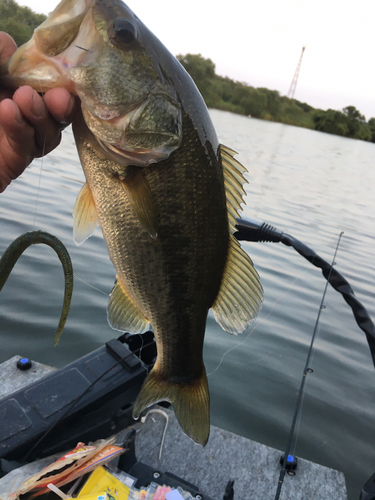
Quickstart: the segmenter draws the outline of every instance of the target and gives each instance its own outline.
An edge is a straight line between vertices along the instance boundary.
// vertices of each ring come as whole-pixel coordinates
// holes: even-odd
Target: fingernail
[[[70,116],[72,113],[74,108],[75,102],[75,97],[72,93],[70,100],[68,104],[67,111],[65,114],[65,117],[70,124],[71,118],[70,120]]]
[[[43,100],[38,94],[34,93],[33,95],[33,99],[32,112],[35,116],[40,117],[46,112],[46,107]]]
[[[16,109],[15,116],[17,121],[21,124],[25,124],[25,120],[18,107],[15,104],[14,102],[15,108]]]

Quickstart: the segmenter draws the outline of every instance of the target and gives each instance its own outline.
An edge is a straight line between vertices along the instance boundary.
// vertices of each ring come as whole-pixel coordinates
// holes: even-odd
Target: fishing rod
[[[353,289],[349,283],[334,267],[323,259],[310,248],[299,240],[285,233],[266,223],[262,223],[252,220],[244,220],[238,218],[236,226],[237,232],[233,235],[240,241],[281,243],[293,248],[303,257],[316,267],[320,268],[327,281],[322,301],[323,302],[328,282],[338,292],[341,294],[345,301],[351,308],[356,322],[361,330],[365,333],[374,366],[375,368],[375,326],[367,310],[355,295]],[[289,437],[287,449],[281,460],[282,466],[279,482],[277,496],[279,494],[285,474],[286,468],[290,472],[295,468],[296,464],[293,457],[289,457],[289,453],[298,412],[302,397],[302,392],[300,391],[296,404],[296,408]],[[374,473],[364,486],[361,495],[361,499],[366,500],[371,500],[375,499],[375,475]],[[300,390],[303,388],[307,373],[311,370],[308,366],[311,353],[311,348],[310,348],[301,384]],[[319,321],[320,313],[323,307],[322,303],[317,321]],[[316,336],[314,330],[313,338]]]
[[[330,277],[328,276],[323,293],[314,329],[302,376],[294,413],[287,444],[282,460],[282,466],[279,477],[275,500],[279,499],[286,472],[288,467],[288,461],[290,456],[290,452],[293,440],[297,419],[300,411],[307,374],[312,371],[309,366],[313,348],[313,346],[316,336],[321,313],[324,308],[324,302]],[[338,239],[332,262],[332,267],[333,267],[343,232],[341,232]]]
[[[355,319],[360,329],[365,333],[372,358],[375,368],[375,326],[367,310],[355,295],[351,286],[347,280],[331,265],[322,258],[313,250],[297,239],[283,232],[268,224],[259,222],[252,220],[245,220],[237,219],[236,227],[237,231],[234,235],[239,241],[283,243],[285,245],[293,248],[303,257],[316,267],[321,269],[323,275],[335,290],[341,294],[345,301],[351,308]]]

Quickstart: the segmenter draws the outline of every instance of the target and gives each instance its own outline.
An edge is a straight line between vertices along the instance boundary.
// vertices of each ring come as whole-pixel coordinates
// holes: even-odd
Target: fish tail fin
[[[133,418],[138,418],[140,413],[146,408],[160,401],[167,401],[172,404],[177,419],[184,433],[200,445],[205,446],[208,440],[210,429],[210,406],[208,384],[206,373],[204,369],[200,378],[190,383],[180,383],[163,379],[154,368],[147,377],[136,400],[133,411]]]

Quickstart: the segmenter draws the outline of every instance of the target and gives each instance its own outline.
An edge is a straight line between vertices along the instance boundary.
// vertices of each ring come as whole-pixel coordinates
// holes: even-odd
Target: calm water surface
[[[252,119],[214,110],[211,114],[221,142],[240,152],[238,158],[248,169],[247,196],[243,216],[267,222],[303,241],[325,259],[331,261],[340,231],[345,231],[336,260],[338,269],[349,281],[371,316],[375,319],[375,195],[375,145],[288,126]],[[60,263],[52,250],[40,245],[30,248],[17,264],[0,296],[0,363],[16,353],[59,368],[116,336],[106,322],[106,305],[116,274],[108,257],[100,229],[79,248],[72,241],[72,209],[84,179],[74,145],[72,131],[66,130],[62,145],[45,159],[36,161],[0,197],[0,255],[14,238],[32,229],[43,229],[62,239],[71,254],[76,276],[71,312],[58,348],[53,348],[53,338],[61,308],[63,293],[63,276]],[[276,448],[285,449],[303,368],[325,284],[322,274],[293,250],[280,244],[243,243],[243,247],[251,256],[260,274],[265,292],[265,302],[258,321],[241,336],[235,337],[223,332],[209,314],[204,352],[212,399],[212,423]],[[293,450],[296,455],[342,471],[346,476],[350,499],[357,500],[362,485],[375,470],[375,374],[364,334],[357,326],[347,305],[338,293],[328,287],[311,366],[314,371],[307,379],[301,417]]]

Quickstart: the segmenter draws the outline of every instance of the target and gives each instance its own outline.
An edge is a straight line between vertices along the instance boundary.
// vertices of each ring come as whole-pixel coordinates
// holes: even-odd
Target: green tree
[[[370,126],[366,123],[365,118],[354,106],[348,106],[343,109],[343,113],[347,116],[348,120],[348,137],[369,141],[372,139],[372,134]]]
[[[268,113],[274,120],[278,119],[281,106],[281,101],[279,92],[274,90],[270,90],[262,87],[257,89],[259,91],[263,93],[267,98],[266,102],[266,106],[264,112]]]
[[[0,0],[0,31],[4,31],[10,34],[14,39],[18,46],[27,42],[31,37],[35,28],[39,26],[46,18],[46,16],[42,14],[38,14],[34,12],[29,8],[20,6],[13,0]]]
[[[314,119],[315,129],[325,132],[352,138],[368,141],[372,141],[372,132],[370,124],[366,123],[364,118],[354,106],[348,106],[341,112],[330,109],[326,111],[319,110],[314,115]]]
[[[356,120],[360,121],[365,122],[365,117],[353,106],[348,106],[342,109],[343,113],[351,120]]]
[[[243,82],[234,81],[229,78],[216,75],[215,65],[211,59],[206,59],[201,55],[188,54],[176,56],[192,77],[206,102],[209,107],[220,109],[255,117],[313,129],[342,136],[375,142],[375,117],[366,124],[365,117],[353,106],[347,106],[341,111],[330,109],[326,111],[315,109],[306,103],[280,95],[278,91],[263,88],[255,88]]]
[[[375,118],[370,118],[368,122],[368,124],[371,134],[371,142],[375,142]]]
[[[212,88],[215,75],[215,64],[209,59],[203,58],[201,54],[196,55],[190,54],[185,55],[178,55],[177,58],[193,79],[206,102],[207,106],[211,107],[215,107],[215,96]]]
[[[366,141],[372,141],[372,132],[370,126],[366,123],[360,122],[355,134],[354,138]]]
[[[295,99],[293,99],[296,105],[298,105],[305,113],[309,113],[310,111],[314,111],[314,108],[306,103],[303,103]]]
[[[332,109],[328,109],[327,111],[320,110],[316,111],[313,118],[315,127],[314,126],[315,130],[338,135],[344,136],[348,136],[349,130],[348,124],[349,120],[345,114],[338,111]]]
[[[251,116],[257,118],[261,118],[262,115],[267,106],[267,96],[262,92],[255,88],[251,87],[247,87],[247,93],[241,98],[239,103],[241,106],[245,115]]]

